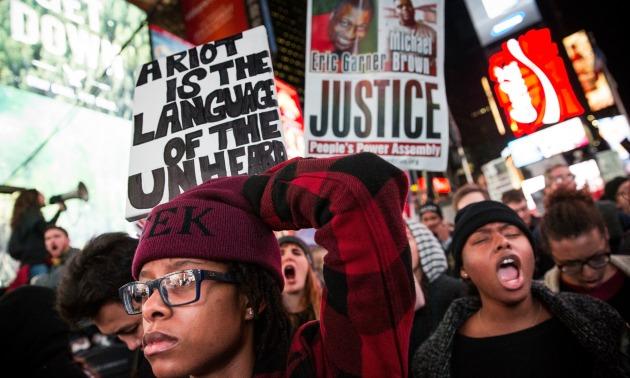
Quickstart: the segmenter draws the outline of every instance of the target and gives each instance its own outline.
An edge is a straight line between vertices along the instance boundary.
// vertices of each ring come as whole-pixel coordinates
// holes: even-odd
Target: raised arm
[[[329,251],[325,259],[324,275],[327,289],[323,294],[321,324],[315,334],[295,342],[289,360],[289,376],[292,365],[306,358],[316,367],[318,376],[337,376],[341,374],[368,377],[390,377],[407,376],[409,335],[412,323],[415,295],[410,266],[410,254],[401,214],[408,185],[406,177],[400,170],[373,154],[359,154],[346,157],[323,159],[295,159],[282,164],[263,175],[250,177],[245,184],[244,194],[265,222],[274,230],[294,229],[312,227],[317,229],[315,240]],[[303,345],[308,338],[315,345]]]

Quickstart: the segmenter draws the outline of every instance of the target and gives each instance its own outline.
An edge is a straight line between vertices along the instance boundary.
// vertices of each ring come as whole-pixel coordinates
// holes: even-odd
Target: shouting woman
[[[419,377],[538,377],[627,377],[630,373],[627,354],[628,332],[626,324],[615,310],[605,303],[580,295],[566,293],[554,294],[538,283],[532,282],[534,263],[531,232],[515,212],[505,205],[492,201],[482,201],[463,208],[457,215],[452,247],[458,271],[477,291],[479,295],[455,300],[435,332],[415,353],[413,365],[415,375]]]

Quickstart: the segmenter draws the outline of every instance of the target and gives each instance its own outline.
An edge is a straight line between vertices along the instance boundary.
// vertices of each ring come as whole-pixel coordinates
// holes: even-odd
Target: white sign
[[[319,157],[372,151],[402,169],[446,170],[448,150],[448,112],[445,91],[443,66],[444,56],[444,1],[396,1],[390,0],[354,2],[341,0],[331,7],[318,0],[309,0],[307,33],[309,37],[306,64],[305,131],[307,156]]]
[[[134,122],[127,191],[127,208],[126,217],[129,221],[144,217],[156,205],[166,202],[182,192],[212,178],[260,173],[286,159],[286,152],[283,144],[271,61],[265,28],[261,26],[222,40],[211,42],[143,65],[137,81],[134,99]]]

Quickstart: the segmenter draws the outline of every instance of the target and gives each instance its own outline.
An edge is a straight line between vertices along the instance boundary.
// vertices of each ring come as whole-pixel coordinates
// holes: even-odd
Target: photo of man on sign
[[[371,30],[376,18],[375,8],[371,0],[341,0],[332,4],[328,1],[315,1],[314,8],[322,13],[313,14],[312,21],[312,32],[311,49],[323,52],[332,52],[338,54],[346,52],[353,54],[368,51],[374,51],[376,47],[376,32]]]
[[[419,5],[420,1],[416,0],[417,5],[411,0],[393,0],[392,7],[386,8],[388,21],[387,44],[389,52],[389,69],[396,72],[410,72],[433,76],[436,76],[436,56],[437,32],[429,23],[435,23],[436,13],[436,3]]]

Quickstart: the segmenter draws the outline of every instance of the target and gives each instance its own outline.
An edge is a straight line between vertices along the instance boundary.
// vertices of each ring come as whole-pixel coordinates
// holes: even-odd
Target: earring
[[[254,318],[254,312],[252,308],[250,307],[246,309],[246,319],[250,320]]]
[[[468,279],[469,277],[467,273],[465,272],[461,272],[461,275],[463,279]]]

